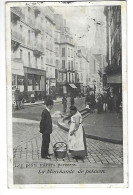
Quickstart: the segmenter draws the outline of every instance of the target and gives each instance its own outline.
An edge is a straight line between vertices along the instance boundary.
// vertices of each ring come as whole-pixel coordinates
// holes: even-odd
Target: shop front
[[[50,85],[49,90],[50,94],[54,100],[55,98],[56,100],[56,79],[54,78],[50,78],[49,83],[49,87]]]
[[[112,88],[113,93],[118,94],[120,94],[118,93],[122,94],[122,75],[121,74],[117,74],[115,75],[111,75],[107,76],[107,83],[110,88]]]
[[[76,84],[70,83],[67,84],[67,89],[68,95],[69,97],[73,96],[76,97],[77,93],[77,87],[74,85]]]
[[[17,89],[21,92],[25,91],[24,90],[24,71],[23,64],[21,60],[22,59],[16,58],[15,58],[11,60],[12,72],[12,87],[13,89]]]
[[[24,67],[25,76],[24,81],[24,88],[25,94],[29,100],[27,101],[30,101],[30,97],[33,97],[34,94],[35,99],[35,101],[42,100],[43,100],[46,94],[46,72],[43,70],[41,70],[33,68]]]
[[[67,95],[67,88],[66,83],[57,82],[56,89],[56,93],[58,97],[63,97],[63,95]]]

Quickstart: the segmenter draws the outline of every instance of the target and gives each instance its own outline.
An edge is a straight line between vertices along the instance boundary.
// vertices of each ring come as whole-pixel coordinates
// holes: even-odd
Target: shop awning
[[[113,75],[111,76],[107,76],[107,83],[111,83],[114,84],[112,83],[117,83],[121,84],[122,82],[122,76],[120,75]]]
[[[73,84],[68,84],[73,88],[78,88]]]

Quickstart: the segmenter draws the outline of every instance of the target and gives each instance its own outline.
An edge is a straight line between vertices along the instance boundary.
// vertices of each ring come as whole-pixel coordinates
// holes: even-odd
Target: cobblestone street
[[[31,184],[64,183],[84,183],[100,183],[110,183],[114,182],[118,183],[123,182],[123,144],[118,144],[106,142],[94,139],[86,138],[88,155],[84,160],[74,160],[69,152],[64,159],[57,159],[54,154],[53,149],[53,145],[58,142],[63,142],[67,143],[68,132],[64,130],[58,126],[58,121],[62,115],[62,106],[61,102],[57,102],[54,106],[51,113],[53,121],[53,131],[51,135],[51,140],[49,153],[51,154],[51,159],[41,159],[41,150],[42,136],[39,132],[39,126],[41,113],[45,106],[41,105],[35,106],[22,109],[13,113],[13,156],[14,178],[14,184]],[[117,132],[121,133],[118,127],[113,127],[110,132],[110,128],[104,127],[101,122],[105,120],[107,125],[112,126],[112,121],[114,121],[115,113],[110,114],[106,117],[104,113],[101,115],[94,113],[85,118],[84,122],[85,128],[86,133],[90,132],[96,135],[101,132],[101,136],[106,135],[110,135],[114,139]],[[79,110],[85,109],[84,101],[84,97],[79,99],[76,99],[75,103]],[[120,124],[121,126],[121,118],[120,123],[116,117],[115,125]],[[111,135],[113,128],[116,132]],[[79,177],[80,170],[83,171]],[[65,174],[58,174],[58,172],[62,172]],[[94,127],[90,129],[90,122],[92,127]],[[69,110],[69,104],[68,106],[67,113]],[[95,120],[97,123],[93,124]],[[72,172],[69,174],[66,172]]]
[[[13,127],[14,139],[13,141],[14,145],[14,153],[13,151],[14,157],[14,162],[19,160],[24,161],[26,160],[31,161],[42,161],[41,156],[40,158],[41,140],[41,135],[39,132],[39,122],[37,121],[28,120],[24,119],[14,119]],[[93,163],[99,164],[114,165],[122,165],[123,161],[123,150],[122,145],[109,143],[91,139],[87,138],[87,143],[88,155],[84,162],[86,162],[90,164]],[[51,142],[50,153],[53,153],[52,146],[57,142],[62,141],[66,143],[67,143],[67,132],[59,128],[56,124],[56,122],[54,122],[53,127],[54,125],[53,132],[51,135]],[[77,162],[70,156],[72,155],[67,155],[65,159],[61,160],[63,161],[68,162]],[[51,160],[45,160],[48,161],[62,161],[59,159],[55,159],[55,155],[51,155]],[[16,138],[15,134],[20,135]]]

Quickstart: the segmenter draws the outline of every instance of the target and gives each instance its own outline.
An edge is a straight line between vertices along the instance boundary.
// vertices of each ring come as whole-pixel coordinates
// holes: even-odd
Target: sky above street
[[[97,43],[101,48],[101,44],[102,44],[105,42],[106,38],[105,31],[106,33],[106,18],[103,12],[104,10],[104,6],[82,6],[74,7],[62,6],[60,7],[53,7],[56,13],[61,14],[63,15],[64,19],[66,19],[67,26],[70,27],[74,39],[78,45],[87,47],[88,48],[92,48],[90,47],[96,46],[95,39],[95,35],[97,36],[99,36],[99,42]],[[96,34],[97,31],[97,35]]]

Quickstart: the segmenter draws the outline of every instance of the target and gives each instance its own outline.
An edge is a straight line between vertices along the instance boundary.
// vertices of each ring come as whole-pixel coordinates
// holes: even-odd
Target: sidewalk
[[[32,106],[37,105],[44,104],[44,100],[42,101],[37,101],[34,103],[24,103],[24,107]],[[62,101],[62,98],[56,98],[58,99],[54,100],[54,103],[58,103]]]
[[[122,118],[122,113],[112,113],[106,112],[108,113],[103,113],[99,114],[95,113],[90,113],[85,119],[84,117],[83,123],[85,131],[86,137],[97,140],[99,140],[114,143],[118,144],[122,144],[123,142],[123,137]],[[67,131],[68,133],[69,127],[66,121],[64,124],[63,119],[59,119],[58,122],[59,127]]]

